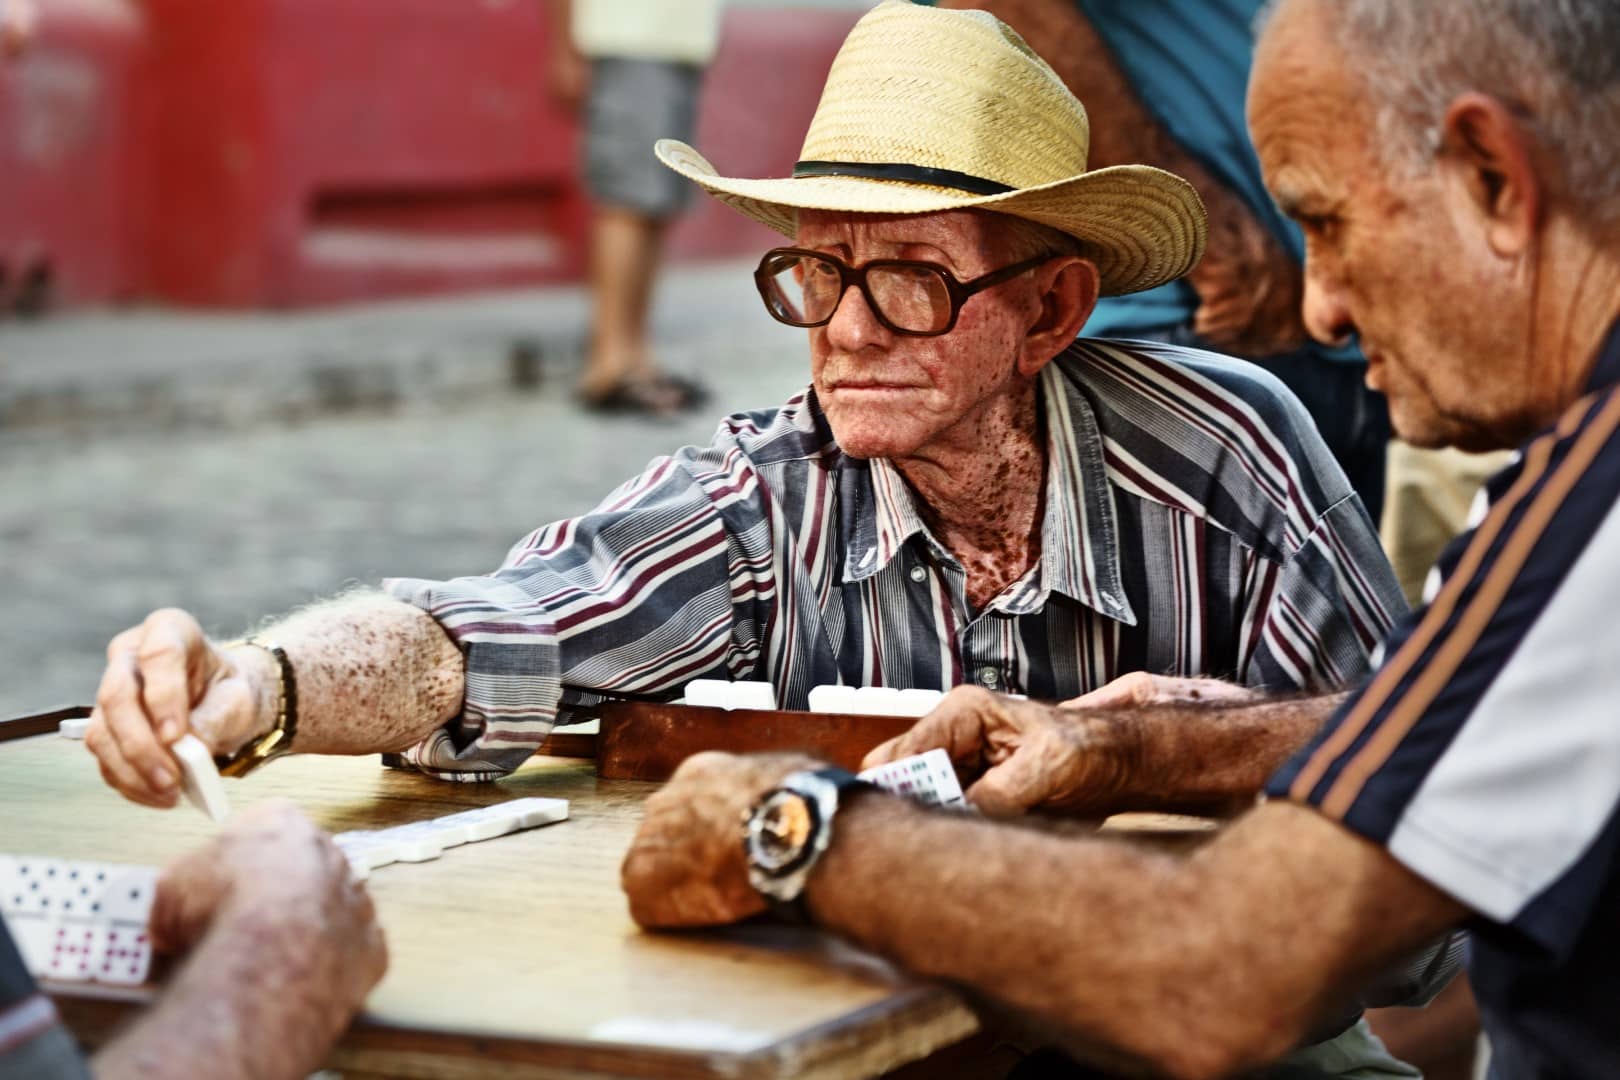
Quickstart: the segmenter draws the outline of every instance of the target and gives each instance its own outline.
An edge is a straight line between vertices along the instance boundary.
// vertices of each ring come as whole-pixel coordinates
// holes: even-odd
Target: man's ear
[[[1482,225],[1486,241],[1496,254],[1507,259],[1524,254],[1532,244],[1540,226],[1545,190],[1537,169],[1533,139],[1523,123],[1496,98],[1475,91],[1459,95],[1449,106],[1444,119],[1439,167],[1450,172],[1458,193],[1466,202],[1465,211]]]
[[[1057,258],[1035,269],[1037,287],[1041,287],[1039,316],[1027,332],[1019,365],[1020,374],[1033,376],[1074,341],[1096,304],[1099,296],[1100,278],[1095,264],[1083,258],[1069,256]]]

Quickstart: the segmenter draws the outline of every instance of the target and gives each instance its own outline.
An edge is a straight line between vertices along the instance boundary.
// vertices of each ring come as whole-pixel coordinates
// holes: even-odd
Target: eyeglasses
[[[829,324],[844,295],[853,286],[858,287],[878,322],[893,333],[909,336],[937,336],[951,331],[965,302],[976,293],[1010,280],[1053,257],[1047,253],[961,283],[943,267],[929,262],[906,260],[872,260],[856,268],[824,253],[794,248],[777,248],[767,252],[755,272],[755,282],[770,314],[780,322],[797,327],[814,327]]]

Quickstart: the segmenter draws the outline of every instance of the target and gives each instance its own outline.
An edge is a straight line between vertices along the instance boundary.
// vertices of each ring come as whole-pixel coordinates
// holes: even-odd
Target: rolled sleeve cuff
[[[495,780],[511,772],[531,756],[553,727],[562,693],[561,671],[557,639],[549,616],[524,590],[495,578],[462,578],[444,582],[402,578],[385,580],[382,589],[395,598],[418,607],[435,620],[464,654],[464,695],[460,715],[392,761],[443,779],[465,781]]]

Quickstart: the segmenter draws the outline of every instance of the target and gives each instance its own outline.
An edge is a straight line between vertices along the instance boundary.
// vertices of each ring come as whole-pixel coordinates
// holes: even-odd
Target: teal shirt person
[[[1266,190],[1246,125],[1245,102],[1253,49],[1254,23],[1264,0],[1075,0],[1146,108],[1177,144],[1238,198],[1296,261],[1303,262],[1304,246],[1300,230],[1280,212]],[[1308,341],[1300,350],[1272,357],[1247,356],[1279,378],[1302,400],[1375,522],[1383,503],[1385,449],[1391,432],[1383,398],[1364,387],[1365,360],[1357,347],[1332,348]],[[1199,301],[1194,289],[1184,279],[1141,293],[1102,298],[1083,331],[1089,337],[1149,338],[1186,346],[1205,346],[1192,329]]]
[[[1260,167],[1246,129],[1245,100],[1253,46],[1253,24],[1262,0],[1076,0],[1147,108],[1177,142],[1237,196],[1296,260],[1303,262],[1303,241],[1297,227],[1280,213],[1263,185]],[[1131,337],[1147,330],[1189,325],[1199,301],[1184,280],[1141,293],[1102,299],[1085,329],[1088,336]],[[1335,350],[1313,345],[1309,350],[1324,358],[1354,363],[1365,363],[1356,348]]]

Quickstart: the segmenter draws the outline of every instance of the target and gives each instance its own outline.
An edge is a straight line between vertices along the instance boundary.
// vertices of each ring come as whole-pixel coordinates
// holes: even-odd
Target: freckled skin
[[[1042,492],[1046,463],[1046,438],[1037,398],[1038,371],[1051,359],[1049,341],[1030,337],[1048,313],[1043,305],[1042,268],[970,298],[950,334],[926,338],[895,335],[875,320],[858,291],[845,294],[830,324],[810,331],[812,382],[839,444],[852,456],[889,459],[914,490],[924,522],[966,568],[968,603],[980,611],[1039,559]],[[797,246],[826,251],[856,265],[878,258],[908,258],[938,262],[963,282],[1016,261],[1001,249],[993,215],[963,211],[920,216],[858,215],[803,211],[799,218]]]

